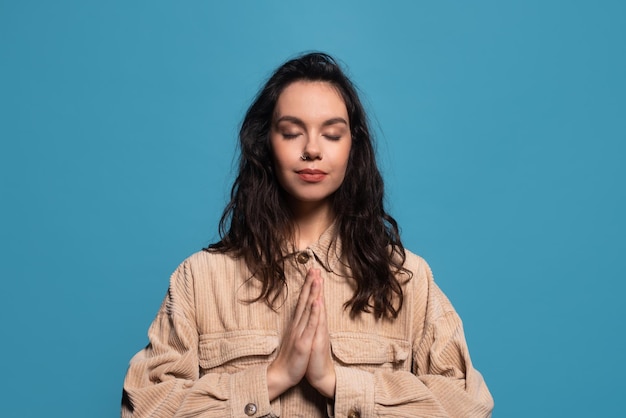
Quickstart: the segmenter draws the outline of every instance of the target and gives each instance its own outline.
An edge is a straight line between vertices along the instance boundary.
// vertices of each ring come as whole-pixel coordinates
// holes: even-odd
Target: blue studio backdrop
[[[170,273],[185,258],[217,238],[217,226],[233,177],[236,135],[243,113],[265,78],[278,64],[302,51],[321,50],[339,57],[362,92],[378,139],[377,151],[386,182],[388,208],[400,223],[406,246],[429,260],[436,279],[462,316],[473,361],[483,374],[496,400],[495,418],[622,416],[624,388],[624,283],[626,92],[626,3],[619,1],[315,1],[18,1],[0,0],[0,273],[2,280],[2,417],[109,417],[119,415],[122,381],[130,358],[147,343],[146,332],[166,291]]]

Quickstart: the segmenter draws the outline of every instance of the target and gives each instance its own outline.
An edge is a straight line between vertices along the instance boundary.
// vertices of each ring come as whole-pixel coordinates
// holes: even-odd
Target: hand
[[[320,305],[320,311],[318,323],[315,335],[313,341],[308,366],[305,375],[310,384],[324,396],[331,399],[335,397],[336,380],[336,376],[333,362],[331,357],[329,331],[328,333],[327,322],[323,289],[323,281],[319,274],[319,270],[316,270],[320,283],[320,290],[318,298],[312,302]]]
[[[289,388],[298,384],[305,375],[309,364],[313,343],[316,337],[320,315],[323,305],[319,302],[322,285],[321,277],[318,270],[311,269],[307,274],[304,285],[301,290],[293,319],[284,336],[277,356],[267,369],[267,378],[269,398],[273,400]]]

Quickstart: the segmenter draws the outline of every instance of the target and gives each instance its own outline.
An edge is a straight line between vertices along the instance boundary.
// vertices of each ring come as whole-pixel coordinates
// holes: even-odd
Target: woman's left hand
[[[319,392],[327,398],[334,398],[336,383],[336,376],[333,362],[331,357],[329,331],[328,331],[323,287],[323,281],[319,270],[314,270],[315,279],[320,285],[321,290],[317,298],[314,302],[320,309],[320,315],[312,346],[308,365],[305,376],[311,385]]]

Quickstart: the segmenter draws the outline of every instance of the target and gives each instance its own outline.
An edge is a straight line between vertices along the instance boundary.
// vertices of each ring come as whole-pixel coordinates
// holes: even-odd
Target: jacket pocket
[[[200,367],[204,370],[222,369],[223,371],[232,372],[242,369],[253,364],[261,364],[270,361],[278,346],[278,337],[277,333],[270,332],[263,330],[247,330],[245,331],[237,331],[215,334],[209,334],[201,335],[199,341],[198,355]]]
[[[410,343],[404,340],[385,337],[374,334],[369,334],[345,332],[331,334],[331,350],[336,360],[340,364],[346,366],[353,366],[372,371],[383,369],[395,370],[402,369],[408,369],[410,361],[407,362],[410,356]]]

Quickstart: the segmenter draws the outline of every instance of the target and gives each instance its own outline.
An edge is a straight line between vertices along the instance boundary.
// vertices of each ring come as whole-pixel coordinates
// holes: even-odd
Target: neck
[[[294,215],[295,233],[295,243],[300,250],[304,249],[318,241],[320,237],[332,223],[334,220],[334,214],[330,206],[329,202],[316,202],[312,203],[308,202],[304,203],[300,202],[292,206],[292,211]]]

